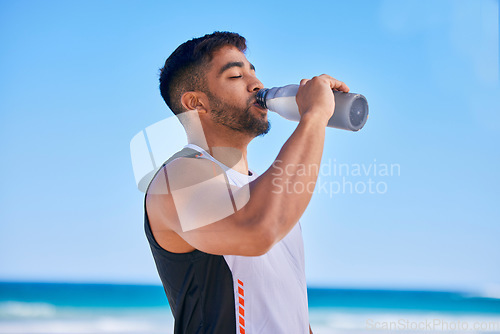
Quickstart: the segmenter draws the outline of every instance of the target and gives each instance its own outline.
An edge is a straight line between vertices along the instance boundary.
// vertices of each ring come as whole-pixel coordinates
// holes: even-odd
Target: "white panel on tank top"
[[[301,229],[299,221],[286,237],[279,242],[267,253],[261,256],[253,257],[223,255],[232,273],[235,299],[236,325],[236,334],[240,333],[240,287],[243,291],[245,334],[271,333],[276,334],[309,334],[309,324],[307,300],[307,289],[305,276],[304,249]],[[235,186],[241,187],[258,177],[252,170],[252,176],[245,175],[229,168],[216,160],[205,151],[196,145],[189,144],[186,146],[204,153],[202,157],[213,161],[221,166],[226,172],[229,182]]]

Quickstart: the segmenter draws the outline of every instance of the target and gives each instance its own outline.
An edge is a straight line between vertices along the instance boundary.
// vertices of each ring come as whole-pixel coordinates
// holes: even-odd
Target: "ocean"
[[[0,333],[42,333],[46,334],[65,333],[93,334],[101,333],[172,334],[173,320],[162,286],[143,285],[0,282]],[[388,333],[456,333],[460,332],[479,333],[500,333],[500,299],[484,297],[455,292],[380,290],[331,289],[309,288],[310,323],[315,334],[345,333],[351,334],[373,332],[377,334]]]

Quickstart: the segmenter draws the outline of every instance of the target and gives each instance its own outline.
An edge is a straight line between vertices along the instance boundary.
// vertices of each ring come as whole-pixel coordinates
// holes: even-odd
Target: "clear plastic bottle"
[[[366,122],[368,117],[368,104],[366,99],[362,94],[346,93],[338,91],[333,91],[335,98],[335,108],[333,116],[330,119],[327,126],[330,127],[354,131],[360,130]],[[287,119],[294,121],[300,121],[300,115],[295,97],[300,86],[291,84],[283,87],[276,87],[268,89],[261,89],[257,94],[257,101],[260,106],[275,112]]]

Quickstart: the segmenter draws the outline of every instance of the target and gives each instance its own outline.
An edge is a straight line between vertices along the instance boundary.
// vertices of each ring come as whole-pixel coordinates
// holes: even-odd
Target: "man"
[[[160,168],[147,190],[145,201],[145,230],[175,321],[174,333],[261,333],[270,334],[310,332],[308,313],[302,237],[299,221],[311,198],[313,187],[302,193],[279,191],[286,184],[315,185],[323,149],[326,125],[332,115],[335,104],[332,88],[348,92],[349,88],[343,83],[327,75],[302,80],[296,98],[301,116],[297,128],[283,146],[273,165],[259,177],[248,169],[247,147],[251,140],[269,130],[267,111],[256,104],[256,94],[263,86],[256,76],[254,66],[245,58],[246,40],[235,33],[218,32],[183,43],[167,60],[160,75],[160,91],[167,104],[186,129],[189,144]]]

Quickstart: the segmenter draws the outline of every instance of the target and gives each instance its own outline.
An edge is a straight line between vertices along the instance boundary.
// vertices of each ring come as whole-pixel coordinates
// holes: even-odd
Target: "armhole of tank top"
[[[163,163],[159,169],[157,170],[147,188],[144,198],[145,225],[147,232],[150,236],[150,238],[154,246],[162,251],[166,255],[170,258],[174,260],[180,259],[186,257],[192,257],[198,255],[202,255],[207,254],[195,248],[193,251],[185,253],[176,253],[169,251],[160,245],[156,239],[151,226],[147,210],[146,201],[147,196],[149,188],[152,182],[157,175],[167,164],[176,160],[180,158],[191,158],[188,156],[180,156],[170,160],[170,159]],[[168,189],[170,192],[166,171],[164,168],[165,177]]]
[[[164,172],[168,191],[170,191],[166,169],[164,168],[167,164],[172,162],[180,158],[194,158],[187,156],[179,156],[174,159],[170,160],[170,159],[163,163],[156,173],[154,175],[151,181],[146,190],[144,201],[145,223],[147,228],[155,247],[159,248],[164,252],[170,257],[179,258],[185,256],[191,256],[198,254],[208,254],[195,248],[192,252],[184,253],[176,253],[169,251],[163,247],[158,243],[151,227],[146,205],[146,200],[149,188],[152,182],[158,173],[163,169],[164,169]],[[229,180],[227,175],[223,168],[215,161],[205,157],[202,157],[212,162],[219,166],[224,176],[227,187],[228,192],[230,197],[234,212],[238,211],[237,210],[236,204],[231,190]],[[200,156],[196,155],[195,158],[201,158]],[[200,154],[202,152],[196,151]]]

